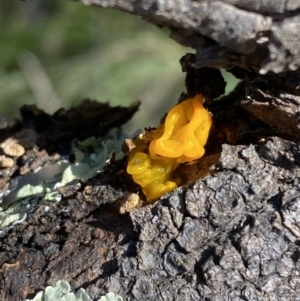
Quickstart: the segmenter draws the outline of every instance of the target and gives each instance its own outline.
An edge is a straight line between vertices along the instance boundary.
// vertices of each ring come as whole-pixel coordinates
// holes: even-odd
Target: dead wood
[[[128,300],[272,300],[299,300],[299,242],[300,231],[298,219],[299,213],[299,184],[295,176],[300,177],[300,149],[299,144],[275,137],[270,137],[259,145],[223,145],[220,162],[215,166],[215,174],[197,181],[186,189],[180,189],[164,197],[158,203],[132,211],[130,215],[120,216],[113,204],[107,204],[96,208],[85,201],[86,191],[81,192],[56,204],[50,204],[50,210],[45,210],[49,203],[44,202],[31,210],[27,220],[2,237],[0,263],[2,268],[0,300],[18,300],[29,296],[48,285],[54,285],[57,280],[62,279],[69,281],[73,289],[85,287],[93,299],[108,291],[116,292]],[[113,203],[119,196],[112,188],[98,184],[102,191],[98,198],[104,203]]]
[[[300,174],[300,119],[299,115],[300,93],[299,1],[265,1],[229,0],[219,1],[81,0],[86,4],[115,8],[143,17],[152,23],[170,28],[171,37],[183,45],[194,47],[196,55],[189,54],[181,59],[181,65],[186,74],[187,94],[203,93],[207,100],[206,104],[213,115],[214,124],[207,144],[205,157],[195,163],[182,165],[176,171],[182,180],[182,187],[164,196],[157,202],[132,211],[126,215],[119,215],[119,201],[129,193],[136,193],[139,189],[126,174],[126,160],[113,163],[106,171],[85,184],[76,181],[60,189],[64,197],[60,203],[43,202],[30,208],[26,221],[3,233],[0,242],[0,300],[13,301],[33,297],[36,292],[61,279],[68,280],[74,290],[83,286],[94,300],[110,290],[119,294],[126,300],[262,300],[300,300],[300,248],[300,196],[299,182]],[[228,69],[242,81],[230,95],[219,98],[225,88],[220,72],[209,67]],[[41,150],[56,140],[47,135],[40,145]],[[75,137],[72,131],[66,129],[67,137]],[[92,121],[87,127],[93,128]]]
[[[119,9],[142,17],[154,24],[171,28],[171,37],[181,44],[196,49],[197,55],[195,66],[200,67],[228,68],[239,66],[245,69],[265,74],[270,71],[278,73],[298,70],[300,65],[300,49],[299,45],[300,35],[299,30],[300,18],[299,14],[300,2],[296,0],[285,0],[271,1],[257,0],[253,1],[235,0],[211,1],[197,1],[185,0],[181,1],[169,0],[140,0],[136,1],[124,0],[80,0],[86,4]]]

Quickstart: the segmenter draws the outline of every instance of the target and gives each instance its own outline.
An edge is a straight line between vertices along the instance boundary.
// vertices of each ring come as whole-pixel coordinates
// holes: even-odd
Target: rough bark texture
[[[183,45],[197,49],[197,58],[195,65],[199,67],[229,68],[234,66],[238,66],[265,74],[269,71],[277,73],[299,69],[300,63],[300,34],[299,30],[300,18],[299,14],[300,4],[299,0],[278,0],[274,1],[262,0],[229,0],[217,1],[201,0],[197,1],[185,0],[140,0],[136,1],[124,0],[81,0],[84,4],[116,8],[143,17],[152,23],[169,27],[171,31],[171,37]]]
[[[271,137],[259,145],[223,145],[220,162],[215,167],[215,174],[197,181],[186,189],[180,189],[163,198],[160,202],[132,211],[129,216],[119,216],[113,205],[106,205],[96,209],[85,202],[83,198],[92,196],[85,191],[58,204],[50,205],[51,210],[44,210],[50,203],[44,203],[32,209],[27,221],[15,227],[13,231],[2,238],[0,263],[2,267],[0,298],[4,300],[19,300],[60,279],[68,280],[74,290],[83,286],[94,299],[108,291],[117,292],[127,300],[299,300],[300,269],[299,228],[299,206],[300,148],[298,144],[275,137]],[[102,203],[113,202],[119,197],[116,192],[114,196],[109,187],[100,186]]]
[[[203,300],[208,301],[231,300],[300,300],[300,185],[300,118],[299,114],[300,96],[300,79],[299,74],[300,54],[299,17],[300,1],[236,0],[213,1],[121,0],[81,0],[85,3],[120,9],[143,17],[155,24],[167,26],[171,29],[171,36],[182,44],[196,48],[196,55],[187,54],[179,62],[186,73],[187,94],[203,93],[207,101],[206,105],[213,114],[214,123],[206,148],[206,156],[194,163],[180,166],[176,172],[181,177],[183,186],[152,204],[132,211],[126,215],[119,215],[118,208],[120,200],[128,194],[139,189],[126,174],[126,160],[112,164],[108,170],[85,184],[76,182],[60,189],[64,197],[60,203],[43,202],[30,208],[26,221],[2,233],[0,244],[0,301],[13,301],[33,297],[36,292],[61,279],[69,281],[74,291],[83,286],[94,300],[108,291],[118,293],[126,300]],[[226,67],[242,81],[231,94],[216,101],[224,89],[224,83],[219,72],[208,67]]]

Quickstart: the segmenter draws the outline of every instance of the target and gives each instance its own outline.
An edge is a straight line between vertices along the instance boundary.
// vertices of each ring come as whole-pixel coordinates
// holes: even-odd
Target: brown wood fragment
[[[23,146],[15,142],[17,141],[13,138],[10,138],[1,143],[1,147],[5,155],[11,156],[14,157],[18,157],[22,156],[25,152],[25,150]]]
[[[14,164],[15,163],[13,159],[2,155],[1,157],[0,155],[0,167],[3,168],[12,167]]]
[[[136,208],[137,208],[138,204],[140,203],[140,199],[138,194],[133,193],[123,198],[122,199],[120,203],[119,213],[122,214],[123,214],[127,213]]]

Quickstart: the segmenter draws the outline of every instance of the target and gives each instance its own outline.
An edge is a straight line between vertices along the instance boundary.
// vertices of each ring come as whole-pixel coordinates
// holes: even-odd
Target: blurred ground
[[[23,103],[30,104],[37,103],[39,107],[51,113],[62,107],[68,108],[78,105],[85,97],[104,102],[108,101],[113,105],[127,105],[136,100],[142,100],[142,105],[139,112],[125,128],[129,132],[145,126],[155,126],[163,115],[177,100],[184,87],[184,76],[178,61],[189,49],[182,47],[168,37],[168,31],[151,25],[136,17],[121,12],[89,7],[71,1],[49,0],[40,0],[20,1],[2,0],[0,4],[0,111],[5,113],[12,121],[18,114],[18,109]],[[233,82],[226,90],[232,89]]]

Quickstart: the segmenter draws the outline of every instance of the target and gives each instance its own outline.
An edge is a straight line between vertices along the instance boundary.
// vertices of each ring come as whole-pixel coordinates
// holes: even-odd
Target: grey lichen
[[[45,291],[39,292],[32,300],[26,299],[23,301],[92,301],[83,288],[80,288],[76,293],[70,292],[71,289],[69,283],[63,280],[59,280],[54,287],[50,286],[46,287]],[[110,292],[103,296],[96,301],[123,301],[123,298],[115,293]]]
[[[61,201],[61,196],[57,188],[66,184],[74,180],[78,180],[85,182],[96,175],[97,173],[102,172],[109,159],[114,151],[114,160],[122,159],[123,155],[121,148],[125,136],[120,128],[111,130],[109,134],[102,138],[91,137],[83,141],[78,141],[74,142],[72,151],[75,156],[75,163],[71,164],[69,162],[61,161],[57,163],[61,172],[55,175],[54,181],[44,181],[38,180],[40,183],[36,185],[27,184],[13,192],[11,195],[0,201],[0,232],[12,226],[16,223],[20,223],[26,218],[26,214],[31,204],[35,203],[42,198],[49,201]],[[42,176],[43,169],[37,172]]]

